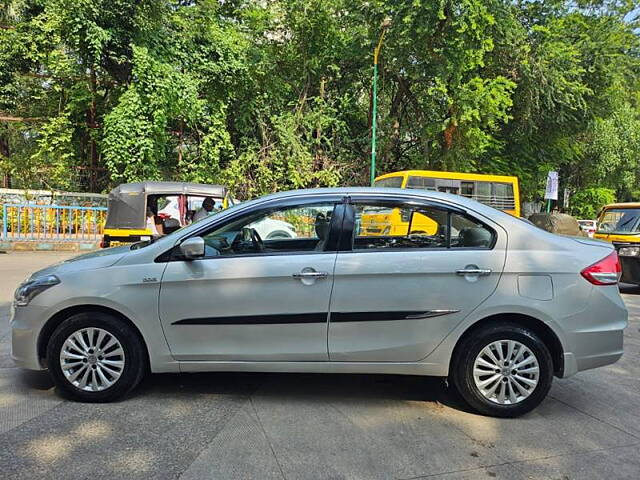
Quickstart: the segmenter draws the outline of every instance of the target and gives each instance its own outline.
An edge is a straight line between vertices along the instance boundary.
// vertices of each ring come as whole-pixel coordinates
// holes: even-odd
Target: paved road
[[[29,272],[65,257],[57,253],[0,254],[0,478],[111,479],[126,478],[209,479],[520,479],[539,478],[562,479],[640,479],[640,290],[626,289],[624,295],[632,320],[626,332],[626,354],[617,364],[555,382],[548,399],[535,411],[518,419],[492,419],[469,413],[438,379],[406,377],[275,374],[203,374],[150,376],[131,398],[119,403],[94,405],[66,402],[57,396],[46,374],[20,371],[10,361],[7,316],[11,291]]]

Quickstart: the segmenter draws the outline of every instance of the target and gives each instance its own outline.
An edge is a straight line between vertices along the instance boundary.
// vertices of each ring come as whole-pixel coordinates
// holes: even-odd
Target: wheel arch
[[[451,364],[457,356],[458,349],[465,339],[476,331],[487,326],[486,325],[506,322],[528,328],[538,335],[548,348],[552,358],[555,376],[562,377],[564,370],[564,350],[559,338],[553,330],[543,321],[530,315],[519,313],[501,313],[491,315],[475,322],[458,338],[451,356],[449,372],[451,369]]]
[[[148,346],[140,330],[127,316],[112,308],[100,305],[90,304],[83,304],[68,307],[61,310],[49,318],[42,328],[38,337],[37,347],[38,357],[43,365],[46,365],[47,351],[47,347],[50,337],[59,325],[65,320],[75,314],[87,312],[102,312],[116,317],[129,326],[138,337],[144,347],[145,358],[147,369],[150,363]]]

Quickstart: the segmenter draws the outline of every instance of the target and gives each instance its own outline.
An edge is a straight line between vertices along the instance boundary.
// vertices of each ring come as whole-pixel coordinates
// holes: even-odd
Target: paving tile
[[[319,376],[315,381],[303,379],[307,391],[303,392],[290,382],[299,383],[300,379],[280,377],[257,391],[252,399],[258,414],[270,439],[286,478],[330,478],[353,479],[400,478],[472,468],[499,463],[500,459],[487,448],[470,440],[457,429],[450,426],[443,413],[443,407],[432,399],[414,400],[421,387],[427,388],[430,383],[418,377],[389,379],[372,376],[333,376]],[[397,391],[387,392],[395,387]]]
[[[15,368],[2,368],[0,372],[0,434],[7,432],[49,411],[62,403],[61,398],[56,395],[47,373],[41,372],[30,372]]]
[[[640,445],[618,448],[603,451],[561,456],[527,462],[517,465],[527,478],[545,478],[567,480],[600,480],[605,479],[628,480],[638,480],[640,476]]]
[[[0,436],[0,462],[3,479],[111,479],[118,478],[137,479],[176,478],[189,467],[203,449],[212,441],[248,399],[247,388],[230,380],[225,385],[235,393],[226,393],[214,384],[215,376],[188,376],[166,375],[154,377],[136,396],[117,403],[103,404],[87,404],[66,402]]]
[[[283,478],[282,474],[269,442],[262,429],[255,415],[251,402],[246,402],[243,408],[234,416],[180,477],[180,480],[225,479],[257,479],[266,480]]]
[[[515,466],[511,465],[498,465],[496,466],[486,467],[475,469],[432,475],[425,477],[419,477],[409,480],[528,480],[533,477],[528,477]]]

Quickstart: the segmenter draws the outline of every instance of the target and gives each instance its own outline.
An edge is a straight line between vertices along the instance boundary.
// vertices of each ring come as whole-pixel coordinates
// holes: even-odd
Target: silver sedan
[[[158,240],[90,253],[33,274],[16,291],[11,318],[13,358],[20,367],[49,370],[60,391],[73,399],[96,402],[114,400],[132,390],[147,372],[252,371],[279,372],[388,373],[447,377],[468,403],[480,413],[498,416],[518,416],[536,407],[548,393],[553,377],[566,378],[577,372],[615,362],[620,358],[627,313],[617,289],[620,266],[613,246],[598,241],[554,235],[475,201],[443,193],[389,189],[347,188],[284,192],[237,205]],[[291,237],[264,239],[252,225],[265,221],[286,222],[296,232]]]

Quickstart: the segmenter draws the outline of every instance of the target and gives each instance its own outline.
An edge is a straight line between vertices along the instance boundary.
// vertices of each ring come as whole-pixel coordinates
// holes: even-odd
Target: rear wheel
[[[146,370],[146,359],[143,345],[136,332],[117,317],[101,312],[87,312],[73,315],[61,323],[51,336],[47,349],[47,363],[57,387],[67,396],[75,400],[87,402],[104,402],[114,400],[128,393],[140,382]]]
[[[539,337],[532,331],[519,325],[507,323],[487,325],[467,336],[457,348],[453,361],[452,368],[453,383],[468,404],[482,414],[500,417],[515,417],[530,411],[540,404],[547,394],[551,386],[553,375],[553,364],[549,350]]]

